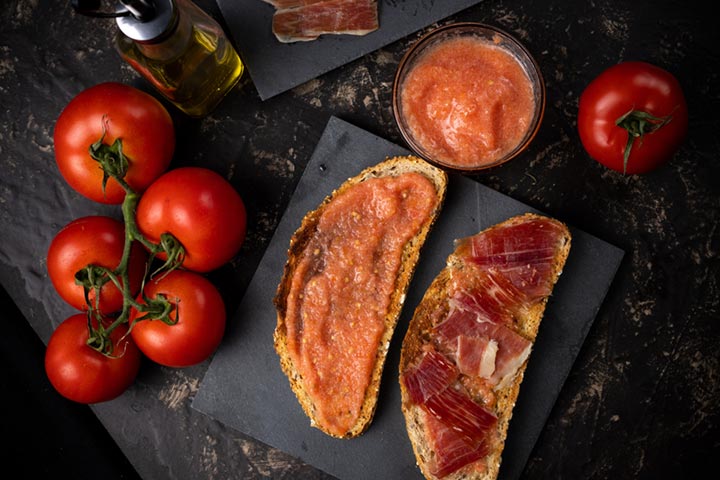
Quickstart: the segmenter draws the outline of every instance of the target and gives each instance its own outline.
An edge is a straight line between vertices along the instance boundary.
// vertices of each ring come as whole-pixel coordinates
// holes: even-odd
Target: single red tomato
[[[629,174],[644,173],[652,170],[669,161],[677,151],[685,138],[688,126],[688,113],[686,101],[680,83],[672,74],[662,68],[643,62],[623,62],[607,69],[598,76],[586,87],[579,100],[578,127],[581,142],[588,153],[593,159],[614,170]]]
[[[183,270],[174,270],[158,279],[152,280],[145,285],[143,293],[148,299],[154,299],[162,294],[174,307],[169,316],[174,323],[170,324],[158,319],[149,319],[139,320],[131,327],[131,334],[140,351],[156,363],[171,367],[185,367],[202,362],[212,354],[221,342],[225,330],[226,316],[224,302],[219,292],[211,282],[199,274]],[[143,316],[142,312],[132,308],[130,315],[131,322]],[[145,304],[143,297],[138,296],[138,303]]]
[[[51,242],[47,256],[47,265],[49,277],[58,294],[69,304],[79,310],[87,310],[88,306],[85,299],[83,287],[75,283],[75,274],[90,264],[115,270],[122,258],[125,241],[124,223],[109,217],[101,216],[88,216],[74,220],[58,232]],[[134,244],[131,249],[128,271],[132,295],[136,294],[140,289],[145,272],[147,253],[140,244]],[[120,310],[123,305],[123,293],[109,280],[100,288],[99,310],[106,314]],[[92,306],[95,306],[96,296],[94,289],[90,289],[89,296]]]
[[[120,395],[134,382],[140,366],[141,355],[130,336],[124,336],[127,332],[127,325],[120,325],[111,332],[110,337],[114,347],[111,356],[106,356],[87,345],[89,334],[86,314],[76,314],[63,321],[54,331],[47,346],[45,357],[45,371],[52,385],[61,395],[76,402],[90,404],[108,401]]]
[[[246,235],[246,210],[241,197],[229,182],[212,170],[198,167],[185,167],[169,171],[156,180],[141,196],[136,212],[138,228],[145,237],[156,244],[163,233],[171,233],[185,248],[184,268],[198,272],[206,272],[216,269],[232,259],[240,249]],[[164,255],[159,257],[165,259]]]
[[[99,203],[118,204],[124,200],[125,192],[113,178],[109,179],[103,193],[103,171],[97,161],[92,158],[89,152],[90,147],[102,138],[105,145],[112,145],[117,139],[121,140],[123,153],[129,163],[124,179],[133,190],[140,193],[167,169],[174,153],[175,137],[173,122],[165,107],[154,97],[131,86],[113,82],[107,82],[86,89],[73,98],[60,114],[54,129],[54,145],[57,164],[62,175],[71,187],[86,197]]]

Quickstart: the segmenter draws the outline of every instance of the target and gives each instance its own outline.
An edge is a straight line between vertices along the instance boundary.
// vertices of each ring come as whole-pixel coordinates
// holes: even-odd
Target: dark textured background
[[[720,364],[719,261],[720,166],[718,160],[720,39],[707,2],[596,0],[592,2],[507,0],[481,3],[451,18],[487,22],[517,35],[538,60],[547,83],[548,101],[544,124],[529,150],[513,162],[475,177],[480,182],[622,248],[627,254],[526,468],[525,478],[694,478],[720,467],[718,412]],[[42,369],[43,345],[56,325],[72,312],[55,297],[43,263],[48,243],[60,227],[80,215],[117,212],[82,199],[63,182],[53,160],[52,133],[55,120],[66,103],[81,90],[102,81],[122,81],[150,90],[111,48],[112,23],[73,16],[68,2],[3,1],[0,13],[0,278],[3,288],[2,302],[0,430],[8,446],[0,450],[4,468],[17,467],[31,475],[63,472],[75,478],[201,479],[206,478],[327,478],[322,473],[278,451],[267,448],[191,409],[190,404],[208,363],[185,369],[168,369],[145,362],[135,385],[118,400],[93,407],[70,404],[51,390]],[[262,103],[248,76],[213,114],[202,120],[190,120],[171,108],[179,137],[174,165],[204,165],[225,175],[245,198],[249,213],[249,233],[241,252],[231,264],[209,275],[224,295],[229,313],[233,313],[331,114],[387,139],[401,144],[391,111],[392,77],[399,60],[419,32]],[[605,68],[622,60],[646,60],[672,71],[684,87],[690,110],[690,136],[669,165],[644,176],[621,176],[587,158],[576,133],[577,98],[587,83]],[[197,2],[219,18],[219,10],[211,0]]]

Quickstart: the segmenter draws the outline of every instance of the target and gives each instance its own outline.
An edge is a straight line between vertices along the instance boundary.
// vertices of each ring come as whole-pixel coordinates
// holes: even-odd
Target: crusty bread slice
[[[463,268],[462,263],[453,253],[448,258],[446,266],[432,282],[415,311],[402,345],[399,371],[401,375],[417,357],[426,343],[431,340],[431,330],[433,326],[433,319],[444,318],[449,309],[447,292],[454,269]],[[493,447],[487,456],[474,464],[470,464],[444,477],[443,480],[492,480],[497,478],[509,425],[529,357],[519,369],[514,379],[504,387],[495,391],[497,401],[493,411],[498,419]],[[402,400],[402,410],[405,417],[407,430],[416,458],[417,464],[427,479],[437,479],[429,472],[429,463],[434,455],[424,433],[424,413],[421,407],[411,403],[404,383],[400,381]],[[534,343],[544,312],[548,296],[536,302],[520,318],[516,318],[516,332]],[[552,220],[563,228],[562,244],[554,258],[552,274],[552,285],[554,285],[561,273],[570,250],[571,236],[566,226],[556,220]],[[487,231],[501,226],[524,221],[537,216],[529,213],[511,218],[484,231]]]
[[[371,423],[376,407],[381,377],[389,344],[402,308],[406,293],[417,263],[421,248],[442,207],[447,187],[447,173],[414,156],[392,157],[376,165],[366,169],[356,176],[349,179],[324,199],[317,209],[307,213],[291,239],[283,275],[277,290],[274,300],[277,311],[277,324],[274,335],[274,345],[279,356],[282,369],[289,379],[291,387],[306,414],[311,419],[311,424],[329,435],[341,438],[351,438],[362,434]],[[389,307],[384,316],[384,329],[381,340],[378,346],[371,381],[365,394],[359,417],[354,426],[342,436],[331,433],[316,417],[312,398],[308,394],[303,384],[303,379],[293,364],[287,348],[287,327],[285,322],[287,310],[287,298],[290,290],[291,280],[304,250],[312,238],[324,210],[339,194],[360,183],[372,178],[402,175],[407,172],[416,172],[422,174],[432,182],[436,191],[436,205],[430,217],[423,224],[419,232],[404,246],[400,270],[397,275]]]

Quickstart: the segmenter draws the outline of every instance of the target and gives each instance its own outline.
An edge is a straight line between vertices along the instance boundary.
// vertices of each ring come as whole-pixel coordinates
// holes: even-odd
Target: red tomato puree
[[[406,173],[399,176],[370,179],[356,185],[339,195],[328,205],[320,218],[316,232],[304,251],[293,276],[288,297],[286,316],[288,351],[316,410],[316,417],[336,435],[341,436],[347,433],[356,422],[368,387],[385,326],[385,317],[401,264],[403,247],[419,230],[436,206],[435,187],[425,176],[415,173]]]
[[[479,38],[461,37],[448,40],[432,47],[419,58],[408,74],[401,87],[401,108],[412,136],[434,159],[453,166],[474,167],[493,163],[515,148],[522,140],[530,125],[535,109],[532,83],[521,65],[506,49]]]

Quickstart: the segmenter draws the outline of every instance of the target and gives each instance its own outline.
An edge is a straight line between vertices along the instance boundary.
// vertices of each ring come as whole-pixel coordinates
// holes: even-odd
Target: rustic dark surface
[[[484,2],[451,18],[487,22],[517,35],[538,60],[547,83],[548,103],[543,127],[528,151],[511,163],[475,177],[480,182],[622,248],[627,254],[526,468],[525,478],[701,478],[720,467],[718,404],[720,396],[719,232],[720,174],[718,133],[720,41],[708,2],[644,1],[630,3],[613,0],[528,2],[514,1]],[[112,23],[72,15],[69,2],[5,1],[0,13],[0,279],[2,286],[2,398],[3,468],[17,467],[31,475],[63,472],[75,478],[201,479],[206,478],[328,478],[322,472],[227,428],[189,407],[208,363],[185,369],[167,369],[145,362],[135,385],[118,400],[92,407],[70,404],[51,390],[42,367],[43,343],[71,310],[58,300],[47,278],[43,256],[57,229],[80,215],[117,212],[82,199],[63,182],[54,163],[52,133],[55,120],[66,103],[81,90],[102,81],[121,81],[151,91],[111,48]],[[403,53],[419,34],[412,35],[263,103],[248,76],[214,113],[202,120],[190,120],[171,108],[179,138],[173,166],[201,164],[224,174],[244,197],[249,211],[249,237],[235,261],[209,276],[223,292],[229,313],[234,311],[329,117],[335,115],[388,140],[402,143],[391,110],[392,76]],[[587,83],[605,68],[622,60],[644,60],[673,71],[684,87],[690,110],[690,134],[671,163],[644,176],[622,176],[590,160],[580,145],[575,126],[578,96]],[[212,0],[197,2],[216,16],[220,14]]]

